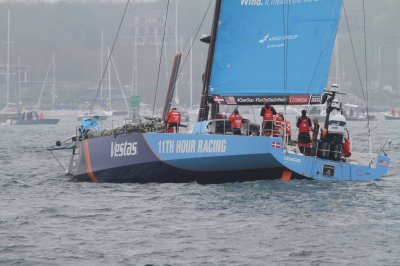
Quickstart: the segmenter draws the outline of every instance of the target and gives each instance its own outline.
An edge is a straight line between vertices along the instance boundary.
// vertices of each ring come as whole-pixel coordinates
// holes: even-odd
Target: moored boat
[[[388,120],[400,120],[400,110],[398,110],[394,108],[392,108],[389,112],[385,112],[384,115],[385,119]]]

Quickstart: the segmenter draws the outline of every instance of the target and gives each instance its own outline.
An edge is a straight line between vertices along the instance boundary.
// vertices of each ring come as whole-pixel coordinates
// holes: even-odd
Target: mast
[[[110,106],[108,106],[111,110],[111,66],[108,66],[108,87],[109,101],[108,105]],[[107,46],[108,58],[112,58],[110,56],[110,48],[108,47]]]
[[[175,52],[177,55],[178,51],[178,5],[180,0],[176,0],[175,5]],[[178,86],[179,80],[176,80],[175,89],[175,103],[178,104],[179,102],[178,90]]]
[[[190,110],[194,109],[193,108],[193,38],[191,38],[190,43],[191,41],[191,45],[190,60]]]
[[[222,0],[217,0],[216,2],[211,35],[211,39],[209,48],[207,61],[204,75],[203,80],[203,88],[198,119],[199,122],[207,119],[208,115],[208,108],[207,104],[208,96],[208,88],[210,81],[211,72],[212,68],[212,64],[215,47],[217,34],[218,23],[220,15]]]
[[[133,46],[134,46],[133,52],[132,63],[132,68],[131,87],[131,96],[135,95],[136,97],[138,93],[137,91],[136,82],[137,78],[135,74],[137,67],[137,31],[135,30],[134,42]]]
[[[22,104],[21,86],[21,59],[19,55],[17,60],[18,62],[18,108],[19,110]]]
[[[8,109],[10,97],[10,10],[8,10],[8,14],[7,39],[7,64],[6,69],[7,67],[6,82],[6,109]]]
[[[55,86],[55,72],[56,68],[55,63],[55,52],[53,52],[53,56],[52,61],[53,61],[52,78],[52,101],[51,105],[54,110],[55,101],[56,99]]]
[[[102,87],[103,83],[102,82],[103,71],[104,51],[104,33],[105,32],[101,31],[101,46],[100,63],[100,96],[100,101],[102,104],[103,100],[103,91]]]

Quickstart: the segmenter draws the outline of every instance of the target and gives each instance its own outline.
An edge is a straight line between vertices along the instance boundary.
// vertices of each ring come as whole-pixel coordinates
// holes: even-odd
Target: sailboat
[[[346,121],[376,121],[377,119],[375,115],[369,114],[367,118],[365,109],[367,108],[358,105],[349,103],[344,103],[342,108],[343,110],[343,114],[346,119]],[[326,106],[321,104],[321,105],[312,105],[309,111],[309,115],[312,119],[316,119],[320,122],[324,122],[326,118]]]
[[[95,182],[183,182],[216,183],[274,179],[288,180],[298,178],[321,180],[375,180],[387,174],[390,161],[383,148],[375,157],[366,155],[367,159],[345,158],[341,151],[341,142],[335,143],[326,137],[331,133],[340,133],[344,126],[343,121],[327,121],[324,137],[320,137],[316,154],[308,156],[302,154],[283,137],[268,137],[251,133],[249,124],[244,123],[242,130],[243,135],[233,135],[227,130],[216,132],[217,115],[220,105],[261,105],[267,99],[274,105],[290,105],[321,104],[321,98],[332,110],[332,101],[338,92],[332,91],[324,92],[327,82],[330,62],[343,0],[317,1],[244,1],[217,0],[209,44],[209,51],[198,121],[189,127],[186,133],[175,133],[130,131],[128,125],[118,132],[107,135],[97,129],[96,120],[82,126],[80,134],[59,142],[50,151],[67,149],[72,151],[68,172],[78,180],[89,180]]]
[[[50,72],[51,66],[53,71],[52,84],[52,106],[54,106],[56,96],[55,93],[55,53],[53,53],[52,57],[51,57],[45,77],[43,84],[36,106],[25,108],[21,113],[17,119],[13,119],[11,122],[12,125],[54,125],[58,123],[60,119],[56,118],[46,118],[44,113],[38,111],[41,106],[43,94],[48,81],[48,77]]]
[[[393,108],[389,111],[384,113],[385,120],[400,120],[400,110],[395,108]]]

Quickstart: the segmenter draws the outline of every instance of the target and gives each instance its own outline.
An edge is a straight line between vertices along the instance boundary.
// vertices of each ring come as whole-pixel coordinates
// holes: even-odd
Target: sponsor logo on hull
[[[111,158],[117,157],[136,156],[138,153],[137,142],[132,142],[124,141],[126,142],[119,143],[115,142],[111,142]]]
[[[163,140],[158,142],[158,154],[183,154],[204,153],[225,153],[227,148],[227,141],[224,139],[218,139],[192,140]]]

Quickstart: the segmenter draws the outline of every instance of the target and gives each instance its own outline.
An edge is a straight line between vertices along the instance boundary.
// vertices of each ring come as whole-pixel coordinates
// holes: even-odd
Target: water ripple
[[[180,184],[97,184],[70,181],[44,148],[52,140],[69,134],[75,122],[62,120],[60,124],[43,134],[43,129],[23,127],[3,127],[2,137],[11,141],[0,143],[0,207],[0,265],[176,265],[400,265],[400,181],[399,176],[400,147],[395,134],[395,126],[384,127],[374,125],[378,134],[373,136],[374,143],[381,143],[389,136],[394,140],[391,151],[392,163],[390,175],[379,181],[367,182],[264,181],[211,185],[200,185],[196,183]],[[368,151],[364,144],[369,138],[358,128],[352,128],[356,151]],[[68,155],[60,155],[67,161]]]

